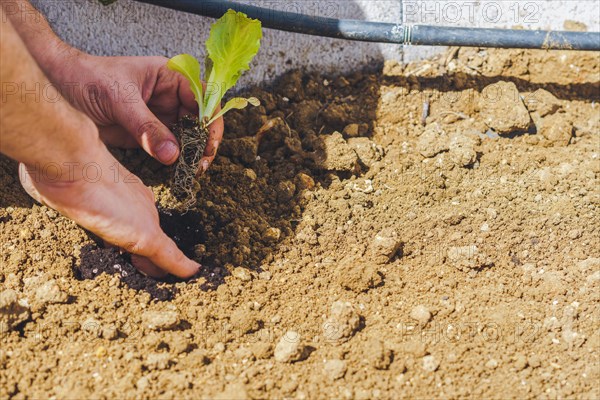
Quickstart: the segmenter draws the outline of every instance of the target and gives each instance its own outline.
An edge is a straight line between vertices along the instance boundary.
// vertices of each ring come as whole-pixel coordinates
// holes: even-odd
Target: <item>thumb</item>
[[[175,162],[179,155],[179,149],[178,142],[174,135],[148,108],[143,100],[140,97],[137,102],[130,104],[129,107],[122,107],[117,116],[118,121],[135,139],[146,152],[159,161],[164,164],[169,165]]]
[[[161,231],[155,238],[150,249],[140,249],[136,253],[147,258],[146,266],[152,268],[166,271],[181,278],[189,278],[198,272],[201,266],[197,263],[187,258],[181,250],[177,246],[174,241]],[[139,257],[135,260],[131,259],[137,267],[144,266],[139,263]]]

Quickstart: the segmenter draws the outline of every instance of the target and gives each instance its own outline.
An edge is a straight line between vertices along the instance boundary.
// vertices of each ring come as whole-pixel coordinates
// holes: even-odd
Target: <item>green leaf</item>
[[[206,84],[217,89],[207,93],[205,100],[205,110],[203,117],[210,120],[226,91],[233,87],[243,72],[249,69],[249,64],[259,50],[262,36],[261,21],[248,18],[246,14],[229,9],[211,28],[209,38],[206,43],[208,56],[213,64]]]
[[[208,125],[218,118],[222,116],[227,112],[232,109],[241,109],[245,108],[249,104],[256,106],[260,106],[260,101],[255,97],[245,98],[237,97],[229,100],[221,110],[217,114],[212,117],[208,123]]]
[[[205,82],[209,77],[212,71],[213,66],[213,62],[212,61],[209,57],[205,57],[205,63],[204,78]]]
[[[173,57],[167,61],[167,67],[172,70],[181,73],[189,82],[196,101],[199,107],[199,118],[201,121],[204,114],[204,109],[203,88],[200,79],[200,64],[196,58],[188,54],[182,54]]]

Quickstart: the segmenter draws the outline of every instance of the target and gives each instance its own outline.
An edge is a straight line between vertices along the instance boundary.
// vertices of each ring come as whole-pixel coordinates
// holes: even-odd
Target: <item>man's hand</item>
[[[161,230],[152,192],[115,160],[100,140],[97,127],[87,116],[76,110],[66,101],[47,101],[46,97],[41,101],[25,96],[26,88],[47,87],[48,98],[57,99],[54,89],[33,59],[5,13],[4,8],[0,6],[0,54],[12,62],[4,64],[0,70],[0,81],[4,83],[0,89],[3,101],[0,110],[0,151],[21,163],[21,178],[27,191],[35,198],[60,212],[109,242],[145,258],[133,259],[137,268],[149,274],[157,276],[170,272],[181,277],[189,277],[198,270],[199,265],[185,257],[172,240]]]
[[[70,172],[67,180],[49,180],[34,167],[28,167],[23,164],[19,165],[19,174],[23,187],[34,199],[58,211],[63,215],[73,220],[83,227],[93,232],[109,243],[126,250],[132,254],[132,262],[137,269],[152,277],[163,277],[168,273],[185,278],[192,276],[199,270],[200,266],[186,257],[173,241],[161,230],[153,193],[136,177],[128,171],[98,141],[97,150],[90,156],[94,163],[92,179],[80,170],[82,164],[76,165]],[[93,140],[89,145],[94,146]]]
[[[167,165],[176,161],[179,152],[177,141],[167,127],[184,114],[197,115],[197,107],[188,84],[181,75],[166,68],[167,59],[162,57],[97,57],[86,54],[68,45],[55,35],[45,18],[26,0],[12,0],[8,2],[0,2],[0,6],[7,9],[5,15],[12,23],[31,54],[47,77],[76,108],[84,112],[99,126],[101,138],[111,145],[128,147],[140,145],[151,155]],[[219,119],[212,124],[209,130],[209,139],[200,166],[204,171],[213,160],[223,135],[223,120]]]
[[[64,55],[71,61],[58,66],[48,66],[51,77],[59,85],[64,95],[80,110],[89,116],[100,128],[101,138],[110,145],[121,147],[133,147],[139,145],[155,158],[165,164],[173,164],[179,155],[177,140],[168,127],[184,115],[191,114],[196,115],[198,107],[187,82],[184,77],[166,67],[167,59],[163,57],[97,57],[71,50]],[[205,170],[214,158],[223,135],[223,121],[221,117],[209,127],[209,140],[200,164]]]

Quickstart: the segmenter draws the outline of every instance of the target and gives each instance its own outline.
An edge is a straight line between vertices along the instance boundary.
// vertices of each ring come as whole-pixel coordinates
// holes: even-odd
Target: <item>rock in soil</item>
[[[555,113],[561,109],[561,104],[559,100],[551,93],[544,89],[539,89],[525,97],[526,99],[525,104],[531,113],[536,112],[540,117],[544,117]]]
[[[256,343],[251,346],[251,350],[254,356],[258,359],[266,359],[270,358],[273,354],[273,347],[271,343],[265,342],[260,342]]]
[[[147,311],[142,314],[142,320],[145,328],[158,331],[174,329],[180,322],[179,316],[177,312],[173,311]]]
[[[427,372],[434,372],[438,369],[440,364],[438,360],[432,355],[428,355],[423,357],[422,362],[422,368]]]
[[[359,169],[358,157],[354,149],[350,146],[339,132],[335,132],[324,138],[322,144],[322,148],[317,150],[316,162],[319,167],[325,170],[354,173]]]
[[[361,320],[360,316],[350,302],[336,301],[331,306],[330,316],[323,326],[324,332],[325,340],[329,342],[347,342],[355,333],[359,329]]]
[[[344,127],[343,131],[342,132],[345,137],[349,137],[351,138],[358,137],[360,134],[360,129],[359,124],[353,123],[355,124],[350,124]]]
[[[68,295],[62,291],[55,280],[49,280],[38,288],[35,293],[36,299],[43,304],[47,304],[64,303],[68,300]]]
[[[345,375],[347,368],[346,362],[342,360],[332,359],[333,360],[328,360],[324,363],[323,370],[326,375],[332,380],[336,380],[340,379]]]
[[[423,157],[428,158],[432,158],[438,154],[449,150],[449,139],[447,133],[443,131],[438,124],[433,124],[427,126],[417,142],[416,148]]]
[[[410,317],[415,320],[422,324],[426,324],[430,320],[432,316],[431,313],[428,308],[423,305],[420,305],[416,306],[411,310]]]
[[[393,257],[397,255],[403,244],[396,230],[392,228],[385,228],[378,232],[371,243],[370,247],[370,251],[374,261],[381,263],[388,263]]]
[[[546,139],[547,139],[551,146],[568,146],[573,135],[573,127],[572,123],[559,114],[554,114],[547,117],[543,118],[537,127],[538,133]]]
[[[465,268],[475,269],[491,265],[492,261],[483,253],[479,249],[476,245],[471,245],[467,246],[454,246],[449,248],[447,254],[448,259],[455,267],[460,269]]]
[[[360,162],[369,168],[373,166],[376,162],[381,160],[384,155],[384,149],[368,138],[364,137],[360,137],[358,138],[352,138],[348,139],[348,144],[356,153],[358,157]]]
[[[502,81],[488,86],[483,89],[479,104],[480,112],[480,116],[484,123],[500,135],[504,135],[519,132],[524,132],[528,131],[531,119],[528,111],[521,97],[518,89],[514,83]]]
[[[146,360],[143,364],[150,370],[163,370],[168,368],[172,362],[171,357],[168,353],[152,353],[147,355]]]
[[[300,361],[304,359],[308,356],[308,349],[302,342],[300,334],[294,331],[287,331],[279,341],[274,351],[275,360],[281,363],[290,363]]]
[[[456,133],[450,136],[449,149],[449,155],[452,161],[457,165],[461,167],[470,167],[477,161],[478,157],[475,147],[481,143],[481,139],[476,136],[463,133]]]

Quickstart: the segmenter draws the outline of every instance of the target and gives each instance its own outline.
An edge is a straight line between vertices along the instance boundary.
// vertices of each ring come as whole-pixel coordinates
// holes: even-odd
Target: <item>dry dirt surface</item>
[[[213,167],[201,179],[201,193],[192,212],[181,216],[167,183],[172,170],[162,167],[138,151],[115,151],[119,158],[153,188],[177,242],[204,265],[203,273],[190,281],[155,282],[136,274],[125,255],[99,247],[90,235],[52,210],[31,202],[17,184],[14,162],[1,160],[0,224],[1,228],[0,318],[0,398],[188,398],[359,399],[431,398],[600,399],[600,195],[600,60],[597,53],[452,49],[437,59],[406,66],[388,63],[379,71],[331,77],[295,72],[281,77],[272,87],[251,89],[263,105],[231,114],[226,120],[226,137]]]

